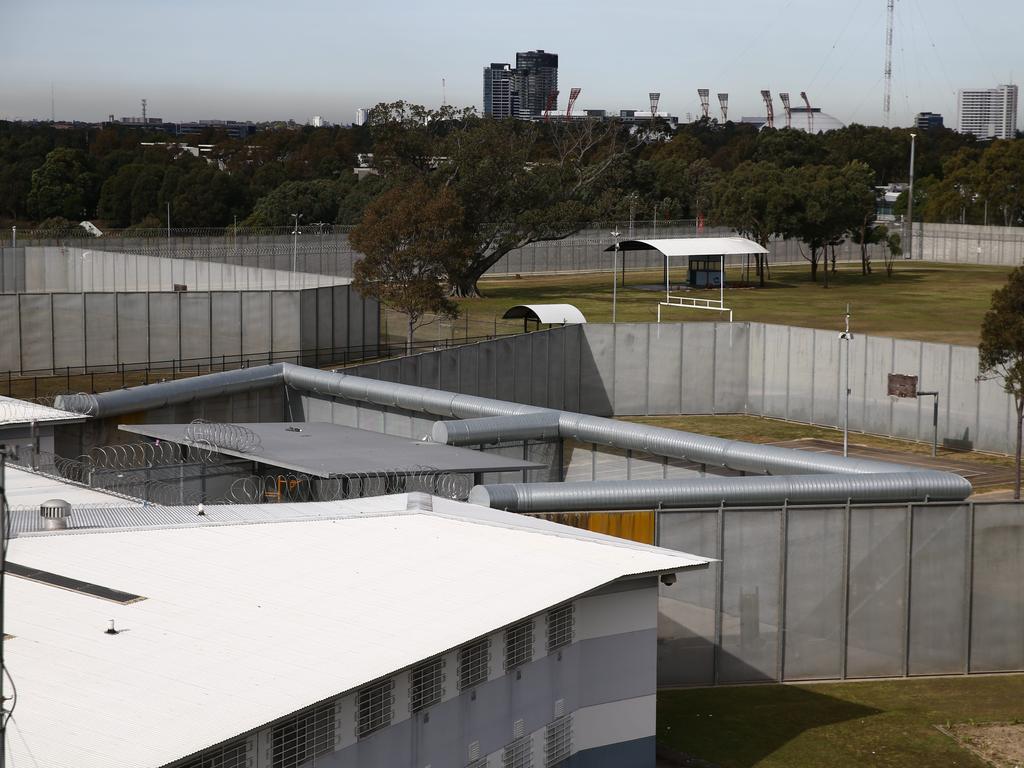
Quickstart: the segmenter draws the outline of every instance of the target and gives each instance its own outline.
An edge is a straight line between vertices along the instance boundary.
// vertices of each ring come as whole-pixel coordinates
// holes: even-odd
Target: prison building
[[[17,713],[8,726],[7,757],[11,764],[116,768],[301,768],[464,766],[654,766],[658,586],[709,564],[705,558],[621,540],[540,520],[417,493],[320,503],[194,507],[121,507],[64,518],[59,525],[19,513],[8,553],[6,663],[18,688]]]

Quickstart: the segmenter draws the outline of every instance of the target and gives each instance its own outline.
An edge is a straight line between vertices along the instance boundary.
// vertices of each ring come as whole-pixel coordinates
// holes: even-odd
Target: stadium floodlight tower
[[[565,116],[567,120],[571,117],[573,107],[580,94],[582,89],[578,87],[571,88]]]
[[[649,92],[649,99],[651,115],[651,122],[653,123],[657,115],[657,111],[660,98],[660,92]]]
[[[814,132],[813,111],[808,97],[806,91],[801,91],[800,95],[806,106],[807,112],[807,132],[813,134]]]
[[[774,128],[774,109],[771,94],[769,90],[761,90],[761,95],[764,101],[766,109],[766,126],[770,128]]]
[[[728,100],[729,96],[728,93],[718,93],[717,95],[720,105],[723,125],[728,119]]]
[[[697,90],[701,102],[702,114],[704,119],[708,119],[709,115],[710,105],[709,101],[710,89],[702,88]]]
[[[791,106],[790,95],[787,91],[779,94],[779,97],[783,105],[784,109],[787,129],[791,127],[792,111]]]

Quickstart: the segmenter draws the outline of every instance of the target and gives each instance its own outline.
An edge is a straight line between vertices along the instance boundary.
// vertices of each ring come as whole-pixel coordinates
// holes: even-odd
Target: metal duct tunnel
[[[454,445],[479,445],[505,441],[567,439],[648,453],[748,473],[754,476],[701,478],[689,480],[605,481],[578,483],[519,483],[476,486],[469,495],[472,502],[512,511],[592,511],[716,505],[771,505],[787,503],[845,503],[849,501],[885,501],[962,500],[973,492],[970,482],[956,474],[892,463],[864,460],[712,437],[665,428],[367,378],[282,363],[114,391],[83,398],[74,395],[59,399],[55,406],[97,417],[107,417],[227,394],[281,385],[306,393],[400,409],[449,419],[433,425],[434,440]]]

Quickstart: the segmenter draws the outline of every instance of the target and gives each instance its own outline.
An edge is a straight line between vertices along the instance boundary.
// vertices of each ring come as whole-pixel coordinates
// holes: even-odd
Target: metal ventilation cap
[[[61,530],[68,528],[68,520],[71,515],[72,507],[70,503],[65,500],[59,499],[53,499],[43,502],[40,506],[40,514],[43,519],[43,526],[45,530]]]

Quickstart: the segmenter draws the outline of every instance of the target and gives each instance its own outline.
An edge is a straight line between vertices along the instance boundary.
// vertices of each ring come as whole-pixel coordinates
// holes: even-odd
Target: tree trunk
[[[1024,401],[1018,399],[1016,404],[1017,406],[1017,422],[1016,439],[1014,499],[1019,500],[1021,496],[1021,482],[1022,434],[1022,428],[1024,428]]]
[[[413,315],[408,315],[406,346],[406,353],[411,354],[413,350],[414,342],[415,321]]]
[[[817,253],[816,249],[812,247],[811,252],[810,264],[811,276],[813,282],[817,281],[818,260]]]
[[[757,254],[757,273],[759,281],[759,287],[763,288],[765,285],[765,256],[762,254]]]

